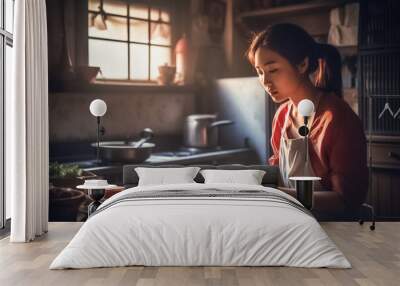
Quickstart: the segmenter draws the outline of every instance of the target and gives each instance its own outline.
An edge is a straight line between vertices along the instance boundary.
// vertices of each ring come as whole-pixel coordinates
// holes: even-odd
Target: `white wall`
[[[195,112],[195,107],[194,94],[189,92],[173,93],[166,92],[162,93],[153,92],[143,93],[113,93],[109,92],[91,93],[78,92],[74,93],[53,93],[49,95],[49,132],[50,142],[70,142],[96,140],[96,119],[90,114],[89,109],[90,102],[94,99],[99,98],[104,100],[108,104],[107,112],[102,119],[102,126],[106,128],[106,133],[102,140],[118,140],[131,139],[139,134],[140,131],[147,127],[152,128],[156,135],[162,135],[181,134],[185,117],[190,114]]]
[[[268,120],[267,98],[266,94],[257,77],[244,77],[240,78],[233,78],[221,79],[216,81],[215,100],[219,119],[229,119],[235,121],[234,125],[220,128],[220,141],[221,145],[227,145],[239,147],[243,146],[245,138],[248,138],[250,145],[258,154],[260,164],[266,164],[268,153],[267,143],[269,144],[268,138],[269,130],[271,124]]]

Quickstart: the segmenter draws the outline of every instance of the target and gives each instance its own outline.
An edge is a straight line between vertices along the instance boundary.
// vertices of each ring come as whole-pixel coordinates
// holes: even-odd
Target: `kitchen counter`
[[[148,164],[153,165],[180,164],[184,165],[197,164],[231,164],[235,163],[248,164],[259,164],[256,152],[250,148],[234,148],[219,150],[185,156],[166,156],[164,152],[154,153],[144,162],[139,164],[144,165]],[[71,163],[79,165],[83,170],[91,172],[106,179],[115,184],[122,184],[122,173],[123,165],[126,165],[130,163],[108,163],[98,165],[95,160],[89,160],[85,161],[76,161]]]

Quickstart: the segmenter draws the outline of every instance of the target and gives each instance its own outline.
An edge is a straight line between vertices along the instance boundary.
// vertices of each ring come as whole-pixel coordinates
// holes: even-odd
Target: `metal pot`
[[[234,122],[230,120],[224,120],[216,121],[217,115],[213,114],[195,114],[187,116],[184,125],[184,145],[188,147],[201,148],[212,148],[218,146],[218,128],[222,126],[233,124]]]
[[[137,143],[136,141],[132,141],[128,142],[124,141],[105,141],[99,143],[100,153],[101,159],[112,162],[139,163],[144,162],[148,158],[149,158],[156,144],[147,142],[139,147],[134,147]],[[95,147],[98,145],[94,142],[91,146]]]
[[[100,155],[102,160],[114,162],[137,163],[145,162],[144,161],[151,156],[152,151],[155,147],[155,144],[153,143],[146,142],[154,136],[153,131],[149,128],[145,128],[140,134],[141,139],[138,141],[115,141],[99,142]],[[97,143],[92,143],[92,147],[97,147]]]

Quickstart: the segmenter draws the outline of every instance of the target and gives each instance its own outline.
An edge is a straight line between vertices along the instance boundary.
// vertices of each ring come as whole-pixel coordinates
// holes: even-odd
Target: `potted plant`
[[[49,165],[49,173],[50,183],[57,187],[64,187],[75,188],[76,186],[84,183],[84,180],[97,178],[97,175],[90,172],[84,171],[80,169],[78,165],[74,164],[60,164],[57,162],[51,162]]]
[[[85,193],[79,190],[73,189],[78,185],[83,183],[85,179],[98,177],[94,173],[85,172],[76,165],[70,164],[60,164],[55,162],[50,164],[49,169],[50,186],[49,191],[49,221],[76,221],[79,207],[86,199]]]

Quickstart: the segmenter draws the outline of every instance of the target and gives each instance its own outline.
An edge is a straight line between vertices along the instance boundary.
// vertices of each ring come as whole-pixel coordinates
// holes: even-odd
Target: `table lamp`
[[[298,106],[298,110],[301,115],[303,116],[304,120],[304,125],[299,128],[298,131],[301,136],[306,137],[305,143],[306,145],[305,162],[306,166],[304,167],[308,167],[308,156],[309,158],[308,149],[308,139],[309,129],[307,125],[308,125],[308,119],[313,115],[314,111],[314,105],[312,101],[307,99],[302,99],[304,100],[301,100]],[[309,170],[306,168],[304,168],[304,170]]]
[[[313,181],[322,180],[318,177],[312,176],[308,173],[309,167],[309,162],[308,139],[308,135],[310,131],[308,127],[308,120],[313,114],[315,110],[312,100],[305,99],[299,102],[298,109],[299,113],[303,116],[304,120],[304,126],[299,127],[298,131],[301,136],[305,137],[305,165],[303,169],[303,176],[289,177],[296,182],[296,190],[297,198],[306,208],[311,210],[313,205]]]
[[[96,117],[97,121],[97,151],[96,156],[97,162],[100,162],[100,158],[99,153],[100,151],[99,147],[100,137],[100,118],[105,114],[107,110],[107,106],[105,102],[103,100],[99,99],[95,99],[90,103],[90,107],[89,108],[92,115]]]

